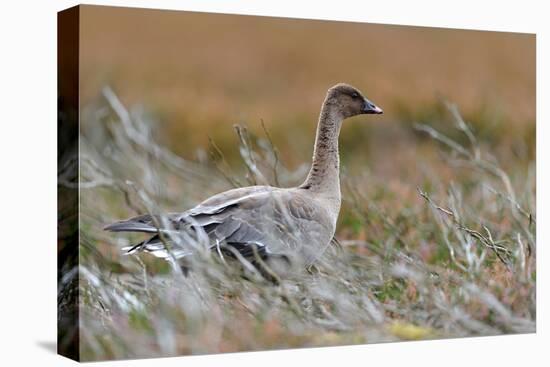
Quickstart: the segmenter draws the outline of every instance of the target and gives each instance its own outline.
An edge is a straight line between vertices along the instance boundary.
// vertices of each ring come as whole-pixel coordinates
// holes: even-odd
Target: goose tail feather
[[[154,233],[159,232],[157,228],[149,224],[131,221],[121,221],[105,226],[103,229],[107,231],[114,232],[135,232]]]

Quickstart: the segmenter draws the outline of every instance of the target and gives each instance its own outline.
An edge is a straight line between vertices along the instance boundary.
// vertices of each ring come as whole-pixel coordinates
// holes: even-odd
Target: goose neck
[[[336,108],[325,101],[321,111],[317,128],[312,165],[309,173],[302,187],[315,191],[318,191],[340,197],[339,166],[339,157],[338,138],[343,119]]]

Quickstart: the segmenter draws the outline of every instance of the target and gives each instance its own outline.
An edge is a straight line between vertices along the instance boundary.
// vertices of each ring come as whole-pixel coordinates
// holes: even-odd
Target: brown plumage
[[[323,103],[318,123],[311,169],[303,184],[294,188],[280,188],[268,186],[256,186],[234,189],[214,195],[195,207],[183,212],[160,216],[144,215],[109,225],[104,229],[115,232],[144,232],[154,234],[151,238],[130,248],[127,252],[145,251],[168,259],[183,257],[192,254],[192,247],[173,246],[169,257],[161,237],[170,238],[173,234],[187,230],[203,235],[209,242],[212,249],[231,255],[237,253],[253,262],[258,255],[263,259],[282,256],[296,263],[306,265],[313,263],[323,252],[330,243],[334,235],[341,202],[339,171],[338,137],[343,119],[362,114],[381,114],[382,110],[364,97],[356,88],[346,84],[338,84],[329,89]]]

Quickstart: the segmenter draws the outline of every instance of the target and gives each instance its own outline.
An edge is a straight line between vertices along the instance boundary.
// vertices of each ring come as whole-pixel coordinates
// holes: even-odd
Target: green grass
[[[476,126],[488,126],[482,114],[470,117],[468,125],[444,107],[407,117],[386,132],[366,127],[361,132],[373,140],[385,136],[396,147],[379,152],[360,144],[359,133],[348,139],[353,147],[345,146],[348,137],[343,136],[342,208],[336,236],[342,246],[332,246],[313,268],[285,276],[277,286],[234,263],[224,263],[213,253],[198,251],[189,277],[172,270],[167,263],[148,255],[124,256],[119,249],[140,237],[102,232],[104,224],[139,213],[181,211],[217,192],[260,180],[246,162],[252,158],[269,183],[292,187],[304,178],[304,165],[288,169],[275,148],[283,131],[255,136],[244,130],[241,140],[235,136],[232,153],[211,147],[203,159],[185,160],[158,143],[155,120],[138,109],[127,110],[108,92],[106,100],[83,111],[82,154],[81,170],[80,333],[82,360],[99,360],[381,342],[403,340],[535,332],[536,237],[534,156],[496,148],[491,134],[478,136]],[[521,146],[521,137],[504,137],[500,140]],[[309,136],[303,136],[303,144],[311,144]],[[240,155],[247,159],[227,159],[232,155]],[[359,128],[345,125],[342,132]],[[359,154],[364,147],[370,154]]]

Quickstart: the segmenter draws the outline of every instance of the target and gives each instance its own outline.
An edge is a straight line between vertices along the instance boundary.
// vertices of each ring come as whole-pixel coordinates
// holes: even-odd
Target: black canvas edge
[[[57,192],[58,209],[57,268],[57,304],[58,310],[57,353],[78,362],[80,358],[79,311],[78,303],[79,297],[79,193],[78,181],[79,173],[79,60],[80,38],[80,6],[76,6],[57,13],[57,101],[58,105],[57,126],[57,173],[58,177]]]

